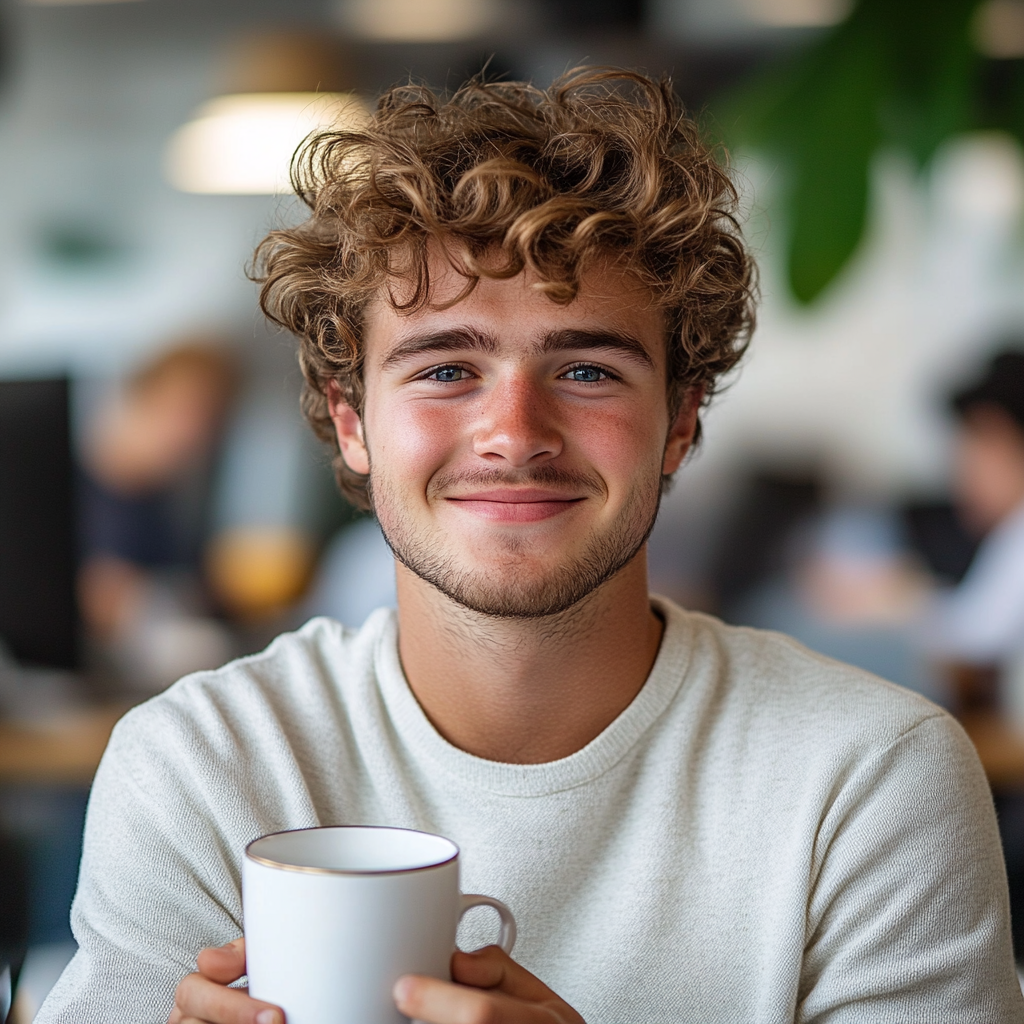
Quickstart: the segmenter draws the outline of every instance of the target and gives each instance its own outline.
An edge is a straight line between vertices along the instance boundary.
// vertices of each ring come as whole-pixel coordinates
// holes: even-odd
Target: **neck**
[[[664,625],[649,606],[645,548],[622,570],[577,605],[556,615],[533,619],[507,619],[481,615],[457,604],[398,564],[399,653],[410,688],[435,728],[452,744],[478,757],[509,763],[540,763],[568,756],[589,743],[625,709],[642,688],[656,657]]]

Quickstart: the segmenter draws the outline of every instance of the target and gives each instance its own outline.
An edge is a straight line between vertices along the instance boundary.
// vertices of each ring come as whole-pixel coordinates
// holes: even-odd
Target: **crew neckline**
[[[645,683],[631,703],[590,743],[567,757],[537,764],[517,764],[488,760],[469,753],[450,743],[432,725],[409,687],[398,653],[398,620],[394,610],[386,619],[377,640],[375,659],[378,684],[389,715],[405,747],[415,759],[425,759],[442,772],[472,786],[503,795],[527,797],[547,795],[581,786],[603,775],[620,761],[670,705],[689,671],[692,654],[691,625],[685,612],[671,601],[652,594],[651,606],[663,619],[665,625],[657,656]]]

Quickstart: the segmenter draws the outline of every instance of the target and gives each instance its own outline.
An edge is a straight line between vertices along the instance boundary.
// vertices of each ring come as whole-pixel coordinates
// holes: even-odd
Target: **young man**
[[[300,190],[313,209],[304,226],[275,232],[263,246],[264,308],[300,335],[309,419],[339,446],[339,477],[348,494],[372,507],[397,558],[399,613],[377,612],[357,634],[325,618],[220,671],[190,676],[119,724],[95,783],[74,922],[81,949],[40,1016],[41,1022],[281,1022],[281,1012],[227,986],[245,972],[238,869],[246,843],[264,832],[324,824],[389,824],[440,832],[463,847],[465,889],[492,893],[511,905],[520,925],[515,962],[494,948],[453,958],[453,983],[406,977],[394,992],[401,1013],[436,1024],[556,1022],[1022,1021],[1024,1010],[1010,952],[1006,888],[990,796],[970,743],[947,715],[921,699],[774,635],[730,627],[648,596],[644,552],[663,488],[697,437],[699,407],[741,351],[750,322],[751,265],[735,231],[733,188],[666,88],[639,76],[586,72],[541,92],[519,85],[472,85],[444,104],[421,89],[391,92],[366,131],[314,140],[300,166]],[[483,923],[462,938],[469,949],[490,937]]]

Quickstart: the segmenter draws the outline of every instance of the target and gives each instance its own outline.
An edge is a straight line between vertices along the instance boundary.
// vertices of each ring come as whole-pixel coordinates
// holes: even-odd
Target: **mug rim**
[[[285,829],[265,834],[246,844],[245,857],[255,863],[275,869],[303,873],[357,877],[406,874],[436,869],[452,863],[457,860],[461,852],[457,843],[447,837],[417,829],[412,829],[395,826],[373,825],[330,825],[326,826],[313,826],[297,829]],[[450,857],[434,863],[405,868],[364,869],[360,870],[316,867],[292,864],[259,855],[252,852],[252,847],[263,840],[281,835],[303,832],[334,830],[354,830],[354,829],[387,831],[411,833],[443,840],[454,848],[454,853]]]

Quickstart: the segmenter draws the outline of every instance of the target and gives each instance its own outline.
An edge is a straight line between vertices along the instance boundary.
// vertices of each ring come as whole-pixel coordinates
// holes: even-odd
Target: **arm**
[[[176,757],[199,759],[202,755],[170,718],[143,708],[146,728],[140,728],[136,711],[117,726],[94,782],[87,819],[79,884],[72,912],[72,925],[79,950],[37,1016],[38,1024],[157,1024],[167,1020],[177,982],[194,967],[197,950],[236,937],[241,930],[238,870],[233,858],[234,846],[224,840],[200,786],[181,779],[165,749],[180,751]],[[164,733],[164,749],[154,750],[153,732]]]
[[[1024,1007],[1012,959],[1006,879],[991,796],[975,752],[960,727],[946,714],[936,714],[913,727],[839,779],[817,838],[808,910],[804,957],[795,1017],[798,1024],[852,1024],[866,1020],[900,1022],[932,1021],[1005,1023],[1024,1021]]]

